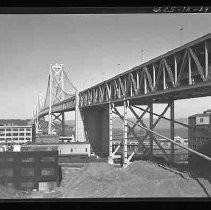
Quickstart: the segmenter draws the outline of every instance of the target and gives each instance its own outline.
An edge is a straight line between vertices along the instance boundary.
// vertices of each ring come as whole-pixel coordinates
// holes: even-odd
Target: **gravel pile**
[[[0,185],[0,199],[23,199],[28,198],[27,193],[22,192],[11,188],[8,188],[4,186]]]
[[[168,171],[152,163],[144,161],[136,161],[132,163],[125,169],[116,168],[106,163],[87,163],[84,168],[75,170],[73,169],[63,168],[63,180],[59,189],[64,198],[86,198],[121,197],[207,197],[207,195],[197,181],[190,178],[184,179],[177,174]]]

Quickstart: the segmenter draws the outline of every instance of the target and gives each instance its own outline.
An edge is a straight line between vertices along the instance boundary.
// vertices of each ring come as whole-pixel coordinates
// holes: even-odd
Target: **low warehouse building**
[[[61,168],[58,164],[58,151],[24,151],[20,152],[0,152],[0,184],[8,187],[12,187],[21,190],[32,190],[34,189],[42,191],[45,190],[52,190],[61,183],[62,175]]]

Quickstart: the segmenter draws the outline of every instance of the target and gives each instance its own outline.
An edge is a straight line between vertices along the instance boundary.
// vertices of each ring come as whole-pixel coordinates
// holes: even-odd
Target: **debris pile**
[[[139,198],[154,197],[209,197],[211,193],[211,186],[209,182],[204,180],[199,181],[191,178],[188,176],[180,176],[179,174],[166,170],[151,162],[143,161],[134,161],[126,169],[117,168],[106,163],[98,162],[89,163],[85,164],[83,168],[62,167],[63,173],[63,179],[60,186],[53,193],[42,193],[38,192],[24,193],[11,189],[2,186],[0,189],[0,198],[57,198],[55,197],[64,198],[114,198],[135,197]]]
[[[64,174],[62,183],[59,189],[65,198],[85,198],[122,197],[207,197],[207,196],[202,187],[198,184],[196,180],[189,178],[183,178],[177,174],[166,170],[150,162],[142,161],[135,161],[129,165],[126,169],[116,168],[106,163],[87,163],[84,168],[76,170],[65,168],[63,170]]]
[[[14,188],[9,188],[2,185],[0,185],[0,199],[23,199],[28,198],[27,193],[13,189]]]

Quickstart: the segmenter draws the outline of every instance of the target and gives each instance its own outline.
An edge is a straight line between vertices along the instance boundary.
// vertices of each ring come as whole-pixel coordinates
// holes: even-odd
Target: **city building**
[[[53,148],[53,149],[58,150],[59,155],[72,155],[85,156],[89,157],[91,154],[91,152],[90,143],[86,142],[62,142],[58,143],[31,143],[24,147],[22,147],[22,151],[24,149],[25,151],[28,147],[30,150],[37,151],[47,151]]]
[[[188,118],[189,127],[188,134],[189,147],[195,150],[199,150],[201,147],[205,146],[208,141],[211,141],[211,110],[207,110],[202,113],[193,115]]]
[[[68,142],[75,142],[75,139],[74,135],[70,135],[72,136],[60,136],[59,138],[59,142],[65,142],[63,143]]]
[[[9,142],[10,143],[20,144],[28,142],[33,142],[35,139],[35,129],[34,125],[30,125],[26,126],[0,126],[0,144],[5,144]]]
[[[59,185],[62,178],[61,168],[58,164],[58,151],[28,151],[16,152],[0,152],[0,184],[9,187],[25,191],[32,190],[46,191],[55,189],[55,187]]]

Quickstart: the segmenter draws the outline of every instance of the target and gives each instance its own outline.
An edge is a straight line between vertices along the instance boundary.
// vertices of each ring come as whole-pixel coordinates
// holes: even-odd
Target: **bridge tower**
[[[49,82],[49,111],[48,115],[49,117],[48,130],[48,134],[55,134],[55,130],[54,125],[55,127],[54,120],[59,119],[59,118],[61,114],[62,120],[61,118],[62,126],[62,135],[64,132],[64,113],[61,113],[59,116],[52,113],[52,106],[56,101],[60,101],[64,100],[64,75],[63,64],[58,64],[52,65],[51,63],[50,67]],[[56,95],[53,90],[55,87],[56,91]]]
[[[85,141],[84,129],[83,124],[82,113],[79,107],[79,98],[77,89],[73,85],[69,79],[65,70],[63,64],[58,64],[50,65],[47,90],[46,94],[45,101],[41,109],[37,110],[37,126],[39,125],[38,120],[48,115],[48,124],[47,128],[48,134],[55,134],[56,121],[58,121],[61,126],[61,136],[65,136],[65,112],[71,111],[75,110],[75,137],[76,141]]]

